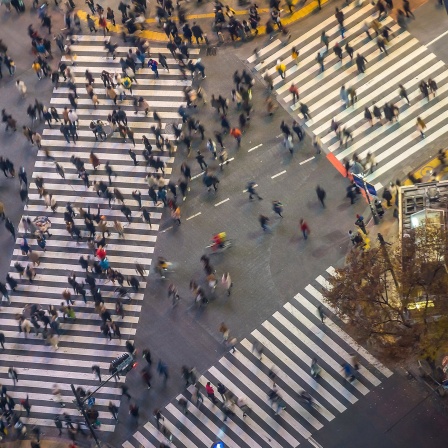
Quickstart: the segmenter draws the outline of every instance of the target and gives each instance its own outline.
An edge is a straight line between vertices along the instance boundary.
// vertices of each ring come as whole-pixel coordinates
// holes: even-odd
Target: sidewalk
[[[197,22],[207,36],[211,43],[218,43],[218,38],[212,30],[212,25],[215,16],[213,12],[214,2],[199,3],[192,1],[182,3],[187,12],[186,16],[187,22],[191,25],[193,21]],[[283,26],[287,27],[313,13],[318,11],[318,1],[314,0],[307,4],[305,0],[293,0],[295,11],[292,15],[285,9],[286,5],[283,6],[281,20]],[[163,29],[162,25],[157,23],[156,19],[152,17],[146,19],[146,30],[140,32],[139,36],[152,41],[161,42],[168,42],[169,40]],[[240,21],[248,18],[248,8],[250,4],[243,6],[238,6],[238,0],[230,0],[225,4],[235,11],[235,14]],[[264,25],[270,17],[269,8],[259,8],[259,14],[261,18],[257,36],[266,34]],[[122,33],[123,27],[120,23],[121,13],[115,10],[116,26],[109,25],[109,30],[113,33]],[[86,22],[87,13],[91,13],[86,5],[83,9],[77,9],[78,15],[82,21]],[[171,21],[178,22],[177,16],[174,12]],[[331,1],[329,0],[321,0],[322,7]],[[226,33],[224,33],[225,37],[230,41]],[[99,20],[96,16],[96,24]]]

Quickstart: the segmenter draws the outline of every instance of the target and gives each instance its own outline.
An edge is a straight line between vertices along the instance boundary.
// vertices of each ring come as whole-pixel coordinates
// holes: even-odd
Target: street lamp
[[[122,374],[124,375],[130,371],[136,364],[133,357],[130,353],[123,353],[111,362],[109,371],[112,375],[104,381],[92,392],[83,399],[79,396],[73,384],[70,385],[75,398],[74,402],[84,418],[87,425],[98,448],[102,447],[91,424],[85,409],[85,403],[89,401],[98,390],[100,389],[113,378]]]

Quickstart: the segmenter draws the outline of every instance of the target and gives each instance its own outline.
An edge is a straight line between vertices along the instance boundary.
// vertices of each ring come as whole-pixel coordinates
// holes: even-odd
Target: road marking
[[[185,219],[188,220],[189,220],[202,214],[200,213],[202,212],[199,212]]]
[[[171,226],[161,231],[163,233],[173,228],[173,226]]]
[[[229,159],[225,162],[222,162],[218,165],[222,167],[223,166],[232,161],[234,161],[234,157],[233,157]]]
[[[248,150],[248,152],[250,152],[264,145],[262,144],[260,144]]]
[[[246,189],[242,191],[244,192],[242,193],[246,193],[249,191]],[[254,184],[253,188],[254,186],[254,188],[258,187],[258,184]]]
[[[279,138],[283,136],[283,133],[278,135],[277,134],[276,138]]]
[[[323,448],[323,446],[321,445],[311,437],[307,439],[310,443],[312,445],[316,448]]]
[[[287,172],[285,171],[287,170],[285,170],[281,172],[276,174],[276,175],[271,176],[271,179],[273,179]]]
[[[426,47],[430,46],[431,45],[439,40],[443,37],[448,34],[448,31],[447,31],[443,33],[428,43],[427,42]]]
[[[226,198],[226,199],[220,202],[215,204],[214,206],[216,207],[230,200],[230,198]]]
[[[316,157],[314,156],[310,158],[303,161],[298,164],[301,165],[302,165],[314,159]]]
[[[193,180],[203,175],[204,173],[204,171],[202,171],[202,172],[190,178],[192,179],[189,180]]]

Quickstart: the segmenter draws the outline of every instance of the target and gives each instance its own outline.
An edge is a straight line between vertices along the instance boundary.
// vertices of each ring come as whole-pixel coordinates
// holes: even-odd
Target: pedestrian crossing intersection
[[[310,117],[304,123],[313,134],[319,137],[325,149],[342,163],[356,155],[363,164],[369,153],[373,155],[378,165],[371,174],[367,169],[364,178],[379,190],[384,186],[407,173],[423,154],[448,131],[448,99],[446,82],[448,74],[445,64],[441,61],[407,31],[400,28],[389,15],[380,22],[382,27],[389,27],[391,37],[386,47],[389,55],[380,52],[373,28],[369,30],[372,40],[365,34],[364,23],[370,24],[377,16],[374,5],[367,2],[361,8],[354,2],[342,9],[344,15],[345,39],[341,38],[337,19],[333,15],[296,39],[284,44],[277,38],[246,60],[253,69],[262,75],[266,73],[272,77],[275,92],[278,98],[291,112],[300,116],[300,102],[309,106]],[[380,109],[386,104],[395,104],[399,110],[398,121],[386,122],[383,115],[383,126],[375,118],[373,127],[364,116],[366,106],[372,112],[374,102]],[[330,126],[333,118],[354,137],[343,146]],[[430,77],[438,86],[437,95],[424,99],[418,85],[423,81],[427,82]],[[339,92],[342,86],[356,90],[357,101],[346,108]],[[365,73],[359,73],[355,61],[358,53],[367,59]],[[421,117],[426,125],[426,138],[422,139],[416,125],[417,117]],[[300,96],[295,105],[289,89],[293,82],[298,88]],[[276,69],[278,59],[287,67],[284,81]],[[316,58],[319,51],[324,57],[325,70],[321,73]],[[400,83],[406,89],[410,104],[398,94]],[[333,52],[334,43],[338,43],[343,52],[343,61]],[[321,39],[322,30],[329,37],[329,51],[325,51],[325,46]],[[345,49],[347,42],[354,50],[354,57],[352,61]],[[293,47],[299,52],[298,63],[292,57]]]
[[[315,433],[391,376],[392,372],[352,339],[342,328],[323,298],[322,289],[330,287],[326,279],[335,272],[331,266],[324,275],[319,276],[280,310],[236,346],[236,351],[228,353],[197,380],[205,401],[196,403],[193,385],[178,396],[162,410],[164,418],[158,431],[155,419],[148,421],[128,440],[123,444],[123,448],[158,447],[161,442],[174,447],[199,448],[208,448],[220,439],[227,447],[242,448],[274,448],[297,447],[306,440],[312,441]],[[225,420],[221,409],[222,399],[216,389],[219,381],[239,399],[243,398],[250,410],[244,418],[242,410],[235,406],[232,415]],[[273,385],[271,370],[277,375],[275,381],[285,409],[277,415],[270,406],[268,394]],[[360,367],[355,381],[351,383],[345,379],[341,364],[351,360],[353,353],[357,355]],[[205,388],[208,381],[215,388],[215,397],[220,402],[217,407],[206,395]],[[310,366],[314,357],[322,369],[320,378],[316,380],[311,375]],[[313,397],[314,405],[303,402],[299,395],[303,389]],[[320,304],[327,309],[325,323],[321,323],[317,308]],[[188,411],[185,415],[177,402],[182,398],[188,402]],[[262,351],[261,360],[253,346]]]
[[[80,255],[94,257],[94,251],[88,247],[84,223],[78,213],[79,206],[95,215],[99,206],[99,214],[106,216],[111,234],[106,249],[110,266],[126,276],[136,275],[135,265],[137,261],[149,272],[164,208],[148,200],[146,174],[155,171],[144,164],[142,136],[146,135],[153,146],[152,154],[165,162],[165,183],[171,177],[176,147],[168,124],[180,121],[177,110],[180,105],[185,105],[183,89],[191,84],[191,80],[184,80],[177,69],[177,65],[166,48],[151,48],[151,56],[157,59],[160,52],[166,56],[170,70],[159,69],[159,79],[154,79],[154,73],[146,68],[137,70],[133,94],[146,100],[150,108],[147,118],[142,111],[135,115],[132,102],[129,98],[117,103],[128,114],[128,124],[135,132],[135,147],[115,133],[102,142],[96,141],[89,127],[91,120],[107,121],[108,116],[116,106],[106,95],[100,75],[104,69],[112,74],[121,72],[119,58],[125,57],[130,47],[117,47],[117,59],[107,58],[103,39],[96,36],[73,36],[77,43],[71,47],[76,56],[76,65],[67,64],[74,75],[78,98],[77,108],[79,141],[68,144],[59,130],[60,122],[43,130],[42,145],[65,171],[65,179],[56,173],[54,161],[47,158],[43,151],[39,151],[32,178],[29,184],[29,202],[23,214],[32,220],[40,216],[48,216],[51,222],[50,236],[46,241],[46,253],[37,246],[35,238],[28,234],[28,242],[32,249],[40,254],[40,265],[36,267],[36,276],[31,284],[24,277],[21,281],[13,265],[18,261],[25,267],[29,262],[19,247],[25,232],[21,223],[11,263],[11,274],[19,283],[17,290],[10,295],[11,303],[2,307],[0,315],[0,329],[6,336],[5,350],[1,353],[0,383],[7,387],[7,393],[18,403],[28,395],[31,406],[30,418],[24,418],[24,423],[54,427],[53,419],[63,411],[72,416],[73,421],[83,420],[74,406],[70,383],[92,392],[100,383],[91,371],[92,364],[100,367],[103,380],[107,378],[110,362],[125,351],[125,341],[134,339],[146,285],[146,277],[140,280],[140,289],[124,302],[124,317],[120,318],[115,312],[116,286],[105,278],[96,278],[105,306],[119,326],[122,338],[107,339],[100,330],[101,320],[88,291],[86,305],[68,284],[68,275],[74,272],[81,284],[86,274],[78,262]],[[62,333],[59,338],[57,351],[42,335],[42,324],[36,335],[33,326],[28,337],[18,331],[17,315],[27,315],[31,306],[36,305],[48,311],[50,305],[58,309],[63,300],[62,293],[67,286],[72,293],[76,318],[64,321],[60,316]],[[85,162],[91,185],[96,181],[109,182],[104,163],[109,159],[113,172],[111,189],[118,187],[132,213],[132,221],[129,225],[120,210],[121,204],[116,200],[109,209],[108,200],[98,196],[92,186],[87,189],[70,160],[73,154]],[[109,400],[119,405],[121,393],[119,386],[124,380],[123,376],[118,382],[112,380],[97,392],[95,405],[103,431],[113,431],[116,425],[108,409]],[[162,151],[156,148],[154,135],[149,133],[149,127],[156,124],[152,114],[155,110],[161,118],[162,136],[173,142],[174,152]],[[69,201],[77,214],[73,222],[82,229],[82,239],[78,244],[67,231],[64,218],[65,206]],[[49,107],[55,107],[61,118],[64,107],[71,108],[67,97],[69,92],[64,82],[54,89]],[[56,199],[58,207],[54,213],[46,207],[34,182],[37,177],[44,178],[44,189]],[[95,81],[93,86],[101,104],[95,110],[84,88],[86,83],[84,76],[87,69],[93,74]],[[134,189],[142,192],[142,205],[150,212],[151,226],[142,220],[137,201],[131,196]],[[15,387],[8,375],[8,367],[15,367],[20,379]],[[91,150],[100,159],[100,166],[94,171],[89,161]],[[124,238],[120,238],[113,226],[115,218],[124,226]],[[62,409],[53,393],[55,383],[60,390],[65,407]],[[139,164],[135,166],[128,154],[129,147],[135,150]],[[191,49],[191,58],[197,58],[199,50]]]

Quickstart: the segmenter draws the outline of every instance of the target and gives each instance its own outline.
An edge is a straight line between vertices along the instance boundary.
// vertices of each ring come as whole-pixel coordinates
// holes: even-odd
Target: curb
[[[282,21],[283,26],[288,26],[304,18],[319,9],[319,2],[321,6],[329,2],[331,0],[320,0],[322,1],[315,0],[292,14],[284,18]],[[155,42],[169,42],[169,39],[164,32],[148,30],[140,31],[139,36]],[[187,19],[191,20],[200,19],[213,18],[215,14],[207,13],[205,14],[188,15]],[[109,31],[115,33],[119,33],[123,31],[123,25],[112,26],[109,22]],[[83,10],[79,9],[76,12],[82,21],[86,22],[88,13]],[[258,28],[258,34],[253,37],[256,37],[266,34],[266,30],[264,25],[259,27]],[[236,11],[235,15],[248,15],[247,11]],[[269,9],[265,8],[259,10],[259,14],[269,12]],[[156,23],[155,19],[150,18],[146,20],[146,23]],[[95,21],[98,25],[98,17],[94,17],[90,14]],[[294,6],[300,2],[295,0]],[[173,21],[177,21],[177,18],[173,18]]]

